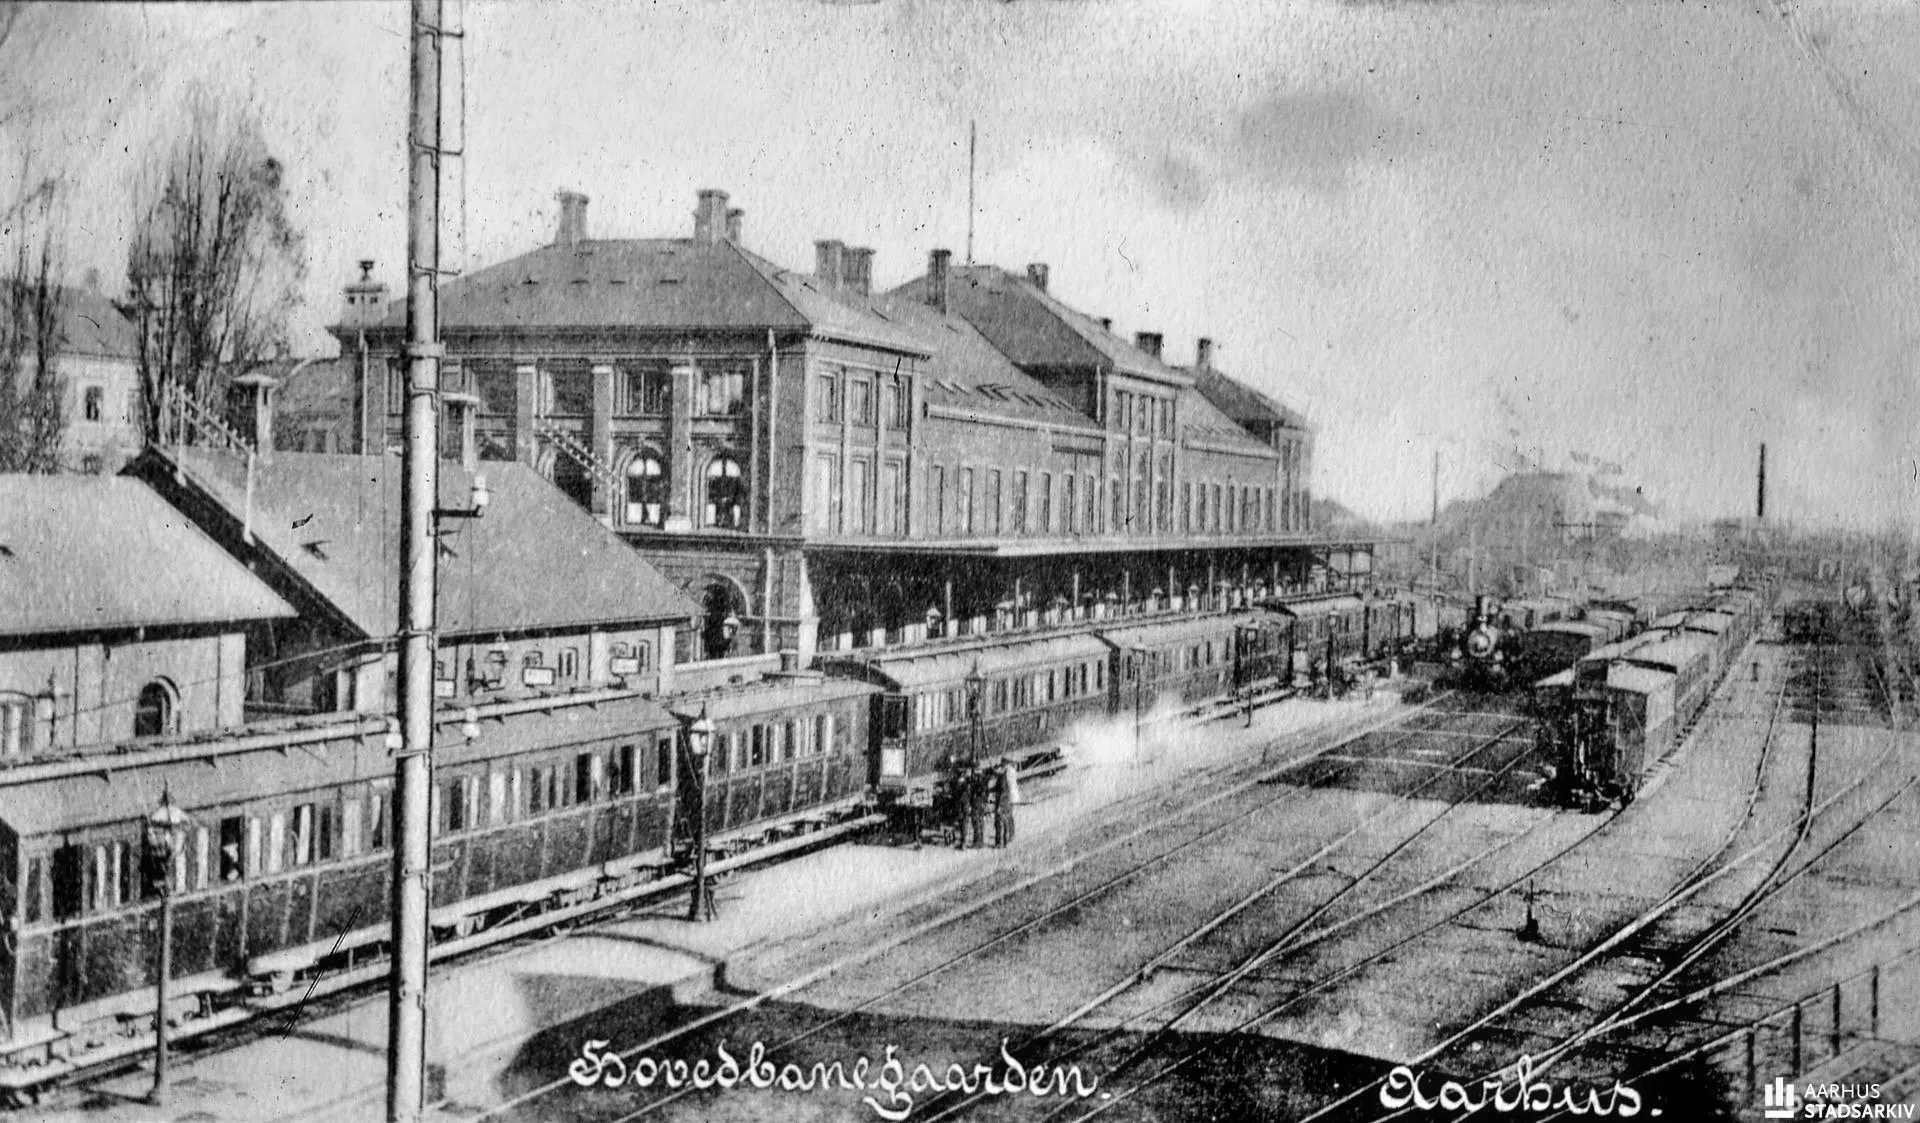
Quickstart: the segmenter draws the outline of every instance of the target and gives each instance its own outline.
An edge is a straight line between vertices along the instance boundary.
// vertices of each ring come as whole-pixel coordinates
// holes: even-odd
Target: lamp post
[[[160,900],[158,963],[156,983],[157,998],[154,1077],[147,1101],[155,1107],[164,1104],[167,1078],[168,1040],[167,1009],[171,969],[173,864],[180,836],[190,822],[189,817],[171,803],[169,792],[164,790],[161,804],[146,820],[146,836],[150,865],[150,885],[157,890]]]
[[[703,708],[700,716],[689,724],[686,734],[695,791],[694,852],[695,872],[689,906],[688,920],[695,923],[714,919],[716,912],[706,873],[705,823],[706,801],[706,763],[715,729]]]
[[[969,730],[969,765],[977,765],[981,751],[985,680],[976,664],[964,680],[968,710]]]

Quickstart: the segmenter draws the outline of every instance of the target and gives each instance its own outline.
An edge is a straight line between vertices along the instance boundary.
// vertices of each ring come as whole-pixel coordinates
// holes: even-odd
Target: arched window
[[[660,459],[651,453],[643,453],[631,459],[626,470],[626,504],[625,521],[630,525],[659,527],[663,525],[666,493],[668,484]]]
[[[173,688],[164,680],[154,680],[143,687],[138,696],[135,710],[134,733],[135,737],[147,737],[168,734],[176,731],[176,697]]]
[[[739,461],[730,454],[724,453],[715,457],[709,464],[706,475],[705,525],[733,529],[743,528],[744,524],[746,489]]]

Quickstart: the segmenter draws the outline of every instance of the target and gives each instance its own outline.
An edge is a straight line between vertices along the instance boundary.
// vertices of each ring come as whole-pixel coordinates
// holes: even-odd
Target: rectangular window
[[[341,829],[342,853],[344,857],[354,857],[361,852],[363,840],[362,803],[354,797],[343,804]]]
[[[618,384],[620,389],[620,408],[622,412],[635,415],[665,415],[671,411],[671,372],[669,364],[663,361],[630,363],[621,368]]]
[[[196,844],[192,886],[193,890],[203,890],[208,888],[212,837],[208,827],[198,827],[195,831]]]
[[[1099,510],[1096,477],[1090,473],[1084,476],[1084,486],[1082,499],[1083,509],[1080,529],[1087,533],[1098,533],[1097,515]]]
[[[849,475],[850,490],[849,521],[848,533],[863,534],[871,533],[873,524],[872,499],[871,495],[872,475],[871,461],[865,458],[855,458],[850,462]]]
[[[855,377],[849,379],[848,400],[848,407],[851,423],[857,426],[872,426],[874,421],[873,383],[865,378]]]
[[[891,429],[904,431],[910,427],[912,398],[910,379],[906,376],[897,374],[892,376],[889,386],[889,399],[887,405],[887,423]]]
[[[1192,529],[1192,482],[1183,482],[1181,486],[1180,511],[1180,530],[1184,533],[1190,533]]]
[[[790,762],[798,757],[799,726],[797,722],[789,721],[781,725],[782,735],[781,760]]]
[[[590,416],[593,410],[592,374],[585,364],[565,363],[541,371],[541,380],[544,391],[544,414],[551,416]]]
[[[316,861],[329,861],[337,854],[336,833],[338,810],[330,803],[317,806],[314,840],[314,853]]]
[[[31,924],[39,922],[42,917],[42,907],[44,868],[43,858],[35,856],[28,859],[26,870],[26,879],[23,891],[24,901],[24,923]]]
[[[815,532],[823,534],[838,534],[841,523],[842,495],[841,491],[839,459],[837,454],[828,453],[815,457]]]
[[[586,753],[576,755],[573,776],[574,802],[589,802],[598,795],[597,773],[599,769],[600,759],[596,754]]]
[[[1002,487],[1002,472],[998,469],[989,469],[987,477],[987,492],[985,500],[987,508],[986,516],[990,527],[990,534],[997,535],[1002,533],[1003,506]]]
[[[697,412],[705,416],[734,416],[745,412],[746,369],[737,364],[729,364],[719,369],[707,369],[701,371]]]
[[[662,791],[670,785],[672,773],[672,756],[673,742],[671,738],[663,737],[656,741],[655,770],[655,788]]]
[[[971,467],[960,468],[957,498],[957,514],[960,532],[971,535],[977,532],[974,514],[974,471]]]
[[[881,532],[890,536],[905,535],[907,527],[907,489],[904,483],[904,466],[899,460],[888,460],[884,466],[880,494]]]
[[[579,653],[577,648],[568,647],[562,649],[557,653],[556,664],[557,677],[563,682],[570,682],[579,679]]]
[[[1014,534],[1023,534],[1027,532],[1029,492],[1029,473],[1025,470],[1016,470],[1014,478],[1012,529]]]
[[[817,754],[828,751],[831,743],[831,727],[832,717],[828,714],[821,714],[814,717],[814,732],[810,749],[812,753]]]
[[[273,812],[269,820],[267,855],[267,870],[269,874],[280,872],[284,865],[286,846],[286,822],[284,812]]]
[[[446,781],[440,788],[440,824],[442,833],[451,833],[466,830],[469,824],[468,811],[464,799],[464,783],[457,778]]]
[[[932,510],[933,531],[936,537],[943,537],[948,533],[947,518],[946,473],[943,466],[933,466],[928,469],[927,480],[927,490]]]
[[[90,422],[100,422],[103,418],[104,389],[99,386],[87,386],[83,394],[83,420]]]
[[[1036,529],[1043,534],[1050,534],[1054,531],[1053,520],[1053,475],[1049,472],[1043,472],[1040,477],[1039,506]]]
[[[815,418],[817,422],[837,424],[841,422],[840,401],[840,378],[838,372],[830,369],[815,377]]]
[[[767,731],[765,726],[754,725],[751,732],[751,748],[748,763],[750,767],[760,767],[766,763],[767,755]]]
[[[529,815],[541,815],[553,805],[549,795],[549,784],[551,770],[533,766],[529,771],[529,784],[528,799]]]
[[[1064,487],[1063,506],[1066,514],[1067,524],[1066,530],[1070,533],[1077,533],[1081,530],[1077,500],[1077,476],[1069,472],[1064,477]]]

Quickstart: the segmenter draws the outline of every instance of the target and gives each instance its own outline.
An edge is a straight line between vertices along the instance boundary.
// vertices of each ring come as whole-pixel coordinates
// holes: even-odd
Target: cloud
[[[1227,139],[1227,152],[1238,172],[1258,180],[1327,192],[1343,189],[1355,167],[1366,161],[1389,161],[1413,152],[1419,144],[1420,132],[1412,123],[1382,108],[1374,99],[1352,85],[1324,89],[1273,93],[1240,112]]]

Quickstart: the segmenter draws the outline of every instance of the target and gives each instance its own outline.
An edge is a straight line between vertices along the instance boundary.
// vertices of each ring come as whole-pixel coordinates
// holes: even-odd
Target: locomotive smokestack
[[[1757,490],[1756,518],[1763,521],[1766,516],[1767,484],[1766,457],[1766,444],[1762,442],[1759,452]]]

